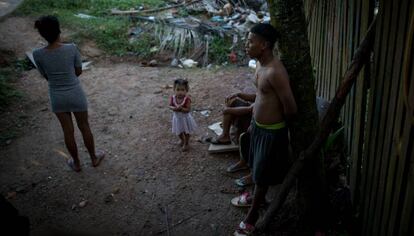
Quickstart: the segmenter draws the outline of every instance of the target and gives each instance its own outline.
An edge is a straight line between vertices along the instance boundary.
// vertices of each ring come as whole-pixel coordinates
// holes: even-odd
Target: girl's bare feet
[[[177,142],[177,146],[178,144],[181,148],[182,147],[184,143],[183,140],[181,140]]]
[[[185,152],[189,150],[189,145],[186,143],[184,143],[182,147],[182,151]]]
[[[105,152],[103,151],[97,151],[95,155],[95,157],[96,158],[92,159],[92,166],[95,167],[99,166],[102,161],[103,160],[105,156]]]

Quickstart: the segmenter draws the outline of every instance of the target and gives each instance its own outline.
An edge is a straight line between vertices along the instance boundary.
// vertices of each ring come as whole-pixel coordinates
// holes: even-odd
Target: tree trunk
[[[268,4],[273,26],[278,30],[281,36],[278,43],[278,49],[280,57],[288,72],[293,93],[295,97],[298,108],[297,120],[289,125],[291,146],[293,151],[293,160],[296,160],[300,152],[304,150],[311,144],[319,129],[319,120],[316,105],[316,95],[314,87],[314,77],[311,61],[307,29],[307,23],[304,12],[303,0],[268,0]],[[298,177],[297,193],[298,206],[302,211],[301,220],[300,224],[304,233],[309,232],[321,227],[320,222],[321,217],[324,213],[323,201],[326,201],[325,194],[323,166],[323,161],[320,155],[311,162],[306,163],[305,169]]]

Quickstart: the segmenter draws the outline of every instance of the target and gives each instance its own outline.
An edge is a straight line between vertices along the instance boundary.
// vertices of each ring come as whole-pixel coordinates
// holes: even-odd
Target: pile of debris
[[[246,65],[247,62],[244,51],[243,43],[249,29],[255,24],[261,22],[269,23],[270,19],[265,0],[260,1],[238,0],[223,1],[217,0],[175,0],[163,7],[154,9],[147,9],[143,6],[139,6],[126,11],[115,9],[110,10],[113,15],[120,15],[127,16],[133,21],[144,23],[131,29],[130,33],[131,41],[138,40],[142,32],[146,30],[151,32],[157,40],[158,45],[150,50],[159,54],[170,55],[168,59],[172,66],[183,66],[182,62],[190,60],[195,63],[187,63],[188,67],[197,66],[207,66],[211,64],[209,60],[209,50],[212,38],[217,37],[230,39],[232,45],[228,50],[232,52],[228,56],[231,63]]]

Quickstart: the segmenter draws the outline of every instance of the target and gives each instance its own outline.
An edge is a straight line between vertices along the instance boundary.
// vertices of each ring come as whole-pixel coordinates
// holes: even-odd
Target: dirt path
[[[208,133],[207,125],[219,119],[223,100],[225,95],[250,85],[251,71],[246,68],[228,68],[216,70],[185,70],[166,68],[144,68],[131,63],[116,63],[106,60],[99,60],[80,77],[88,97],[90,120],[98,147],[107,151],[108,155],[102,166],[96,169],[92,168],[78,131],[76,132],[80,155],[83,162],[83,170],[80,174],[69,171],[64,162],[65,149],[60,126],[49,108],[46,83],[35,70],[27,71],[19,80],[16,86],[24,93],[24,97],[12,106],[9,111],[1,115],[0,122],[2,133],[14,127],[21,131],[18,138],[12,140],[9,145],[0,148],[0,192],[4,195],[17,191],[16,196],[10,200],[19,210],[31,219],[33,235],[40,235],[46,230],[53,227],[65,230],[74,229],[110,235],[151,235],[166,228],[165,216],[160,209],[167,206],[171,225],[192,215],[192,217],[172,230],[172,235],[229,235],[246,212],[229,205],[232,195],[220,194],[220,188],[233,188],[233,179],[223,175],[226,166],[237,160],[237,155],[208,155],[207,145],[196,142],[197,138]],[[194,116],[200,127],[200,133],[192,138],[191,149],[188,153],[182,153],[175,145],[177,138],[170,133],[170,113],[167,108],[167,101],[172,92],[166,85],[171,85],[173,77],[183,76],[189,78],[195,111],[211,109],[211,116],[205,117],[196,111]],[[27,19],[13,18],[0,23],[0,33],[5,41],[38,44],[38,35],[23,31],[19,32],[19,25],[31,22]],[[5,47],[2,43],[2,49],[12,50],[19,55],[19,45]],[[14,23],[17,30],[13,34],[3,33],[6,28],[11,28]],[[85,208],[75,207],[83,200],[89,200]]]

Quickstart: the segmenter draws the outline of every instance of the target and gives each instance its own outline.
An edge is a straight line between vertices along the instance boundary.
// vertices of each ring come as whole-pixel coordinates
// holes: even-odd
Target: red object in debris
[[[237,63],[237,56],[235,52],[233,50],[229,55],[229,59],[231,63]]]

